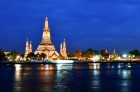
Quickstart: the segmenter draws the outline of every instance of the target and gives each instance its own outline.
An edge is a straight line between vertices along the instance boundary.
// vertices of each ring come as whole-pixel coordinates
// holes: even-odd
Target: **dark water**
[[[79,64],[14,64],[8,65],[10,64],[4,64],[0,65],[0,92],[140,92],[140,64],[130,63],[132,64],[126,63],[83,63]]]

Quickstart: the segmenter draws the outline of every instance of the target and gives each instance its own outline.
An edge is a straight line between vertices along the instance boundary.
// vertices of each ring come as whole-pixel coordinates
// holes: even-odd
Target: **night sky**
[[[45,18],[48,17],[52,43],[54,44],[57,51],[59,52],[60,44],[65,38],[67,45],[67,49],[72,53],[77,49],[84,51],[90,48],[94,50],[98,50],[100,51],[104,49],[108,49],[109,53],[112,53],[115,47],[116,51],[120,54],[126,53],[131,50],[136,49],[140,50],[140,0],[0,0],[0,48],[11,51],[15,49],[21,53],[25,53],[25,44],[26,38],[32,41],[33,47],[33,51],[35,51],[38,45],[41,41],[42,36],[42,32],[44,27]]]

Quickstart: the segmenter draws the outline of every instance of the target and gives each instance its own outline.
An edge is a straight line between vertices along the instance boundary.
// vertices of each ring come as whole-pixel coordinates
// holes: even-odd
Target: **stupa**
[[[38,46],[35,52],[33,53],[38,54],[44,53],[45,55],[46,53],[47,58],[52,59],[58,59],[59,54],[58,53],[55,48],[55,47],[52,43],[51,41],[50,30],[48,26],[48,18],[46,18],[45,22],[45,26],[43,30],[42,38],[41,42]]]
[[[32,52],[32,45],[31,40],[29,45],[28,39],[27,37],[26,42],[26,44],[24,57],[25,59],[28,55],[28,54]]]
[[[69,58],[67,57],[66,46],[66,42],[64,38],[64,42],[60,44],[60,54],[65,58]]]

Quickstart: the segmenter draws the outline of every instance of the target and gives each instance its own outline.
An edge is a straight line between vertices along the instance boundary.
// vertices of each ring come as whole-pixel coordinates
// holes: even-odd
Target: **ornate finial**
[[[114,54],[115,52],[115,45],[114,47]]]
[[[46,16],[46,21],[48,19]]]

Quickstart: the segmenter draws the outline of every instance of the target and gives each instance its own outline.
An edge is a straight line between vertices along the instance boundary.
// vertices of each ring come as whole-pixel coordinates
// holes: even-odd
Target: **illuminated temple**
[[[35,52],[33,53],[38,54],[39,54],[43,53],[47,55],[46,56],[50,59],[58,59],[58,57],[59,55],[51,41],[50,32],[50,30],[48,26],[48,19],[46,18],[45,22],[45,26],[43,30],[42,38],[41,42],[38,46]]]
[[[32,52],[32,45],[31,40],[29,45],[28,39],[27,37],[26,41],[26,45],[25,50],[24,58],[26,58],[28,54]]]

